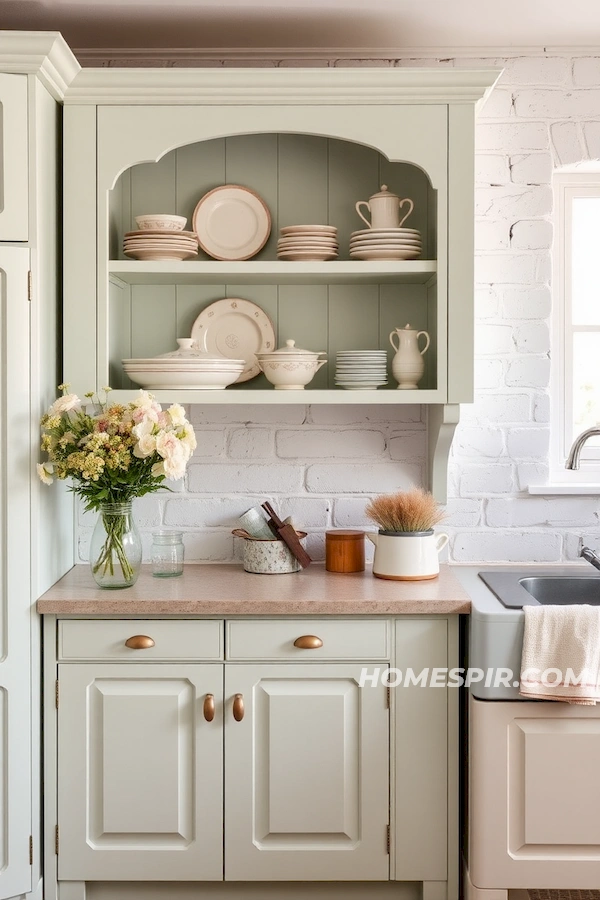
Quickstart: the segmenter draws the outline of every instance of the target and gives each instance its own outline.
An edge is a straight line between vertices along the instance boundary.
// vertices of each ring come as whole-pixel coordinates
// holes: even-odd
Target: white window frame
[[[551,482],[600,483],[600,447],[584,446],[581,456],[580,469],[576,471],[566,470],[565,463],[572,441],[567,432],[567,423],[572,420],[573,374],[573,333],[600,333],[600,326],[572,326],[571,257],[572,200],[578,197],[600,197],[600,168],[596,162],[593,171],[561,170],[553,174],[554,210],[553,281],[551,415],[550,475]]]

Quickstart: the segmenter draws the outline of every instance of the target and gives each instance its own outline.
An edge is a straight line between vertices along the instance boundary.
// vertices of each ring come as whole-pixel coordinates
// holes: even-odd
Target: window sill
[[[575,483],[561,483],[557,482],[543,485],[530,485],[527,489],[529,494],[534,495],[600,495],[600,482],[594,483],[587,483],[583,482]]]

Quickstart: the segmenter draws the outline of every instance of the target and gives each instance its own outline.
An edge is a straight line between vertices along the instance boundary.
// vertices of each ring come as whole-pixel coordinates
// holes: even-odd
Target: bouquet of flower
[[[95,577],[99,572],[113,574],[114,560],[118,560],[126,582],[132,583],[134,572],[122,542],[127,520],[123,515],[106,515],[107,504],[130,504],[133,499],[163,488],[165,479],[180,479],[196,446],[194,430],[187,420],[182,406],[175,404],[163,411],[151,394],[141,391],[139,398],[127,404],[108,404],[109,387],[103,390],[103,399],[92,393],[86,394],[87,406],[74,394],[68,393],[68,385],[59,385],[62,394],[41,419],[42,436],[41,447],[48,455],[48,461],[38,464],[37,471],[43,483],[51,484],[54,478],[72,480],[71,490],[85,500],[85,510],[98,510],[102,515],[106,535],[99,557],[91,562]]]

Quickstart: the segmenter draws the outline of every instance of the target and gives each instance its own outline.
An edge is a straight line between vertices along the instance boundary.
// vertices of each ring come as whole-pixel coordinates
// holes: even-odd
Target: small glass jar
[[[153,533],[152,554],[152,561],[153,577],[172,577],[182,575],[183,571],[184,553],[183,534],[179,532],[158,531]]]

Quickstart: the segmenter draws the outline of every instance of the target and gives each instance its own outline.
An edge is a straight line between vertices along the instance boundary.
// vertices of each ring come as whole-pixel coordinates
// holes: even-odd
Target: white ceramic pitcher
[[[380,192],[371,196],[368,201],[358,201],[355,206],[357,212],[369,228],[376,229],[393,229],[401,227],[414,209],[414,202],[408,198],[401,199],[389,191],[387,185],[382,185]],[[366,206],[371,216],[371,222],[366,218],[360,210],[361,206]],[[400,220],[400,211],[404,204],[410,205],[408,211]]]
[[[377,533],[367,532],[367,536],[376,547],[373,565],[373,576],[390,580],[426,580],[434,578],[439,574],[439,562],[438,555],[450,538],[447,534],[441,533],[436,536],[432,530],[421,532],[393,532],[381,530]]]
[[[402,329],[397,328],[389,334],[390,343],[396,352],[392,362],[392,370],[394,378],[398,381],[398,389],[416,389],[424,371],[424,365],[423,356],[430,344],[430,337],[427,331],[417,331],[408,324]],[[419,349],[418,340],[421,335],[425,335],[426,341],[423,349]],[[397,345],[394,341],[396,334],[398,339]]]

